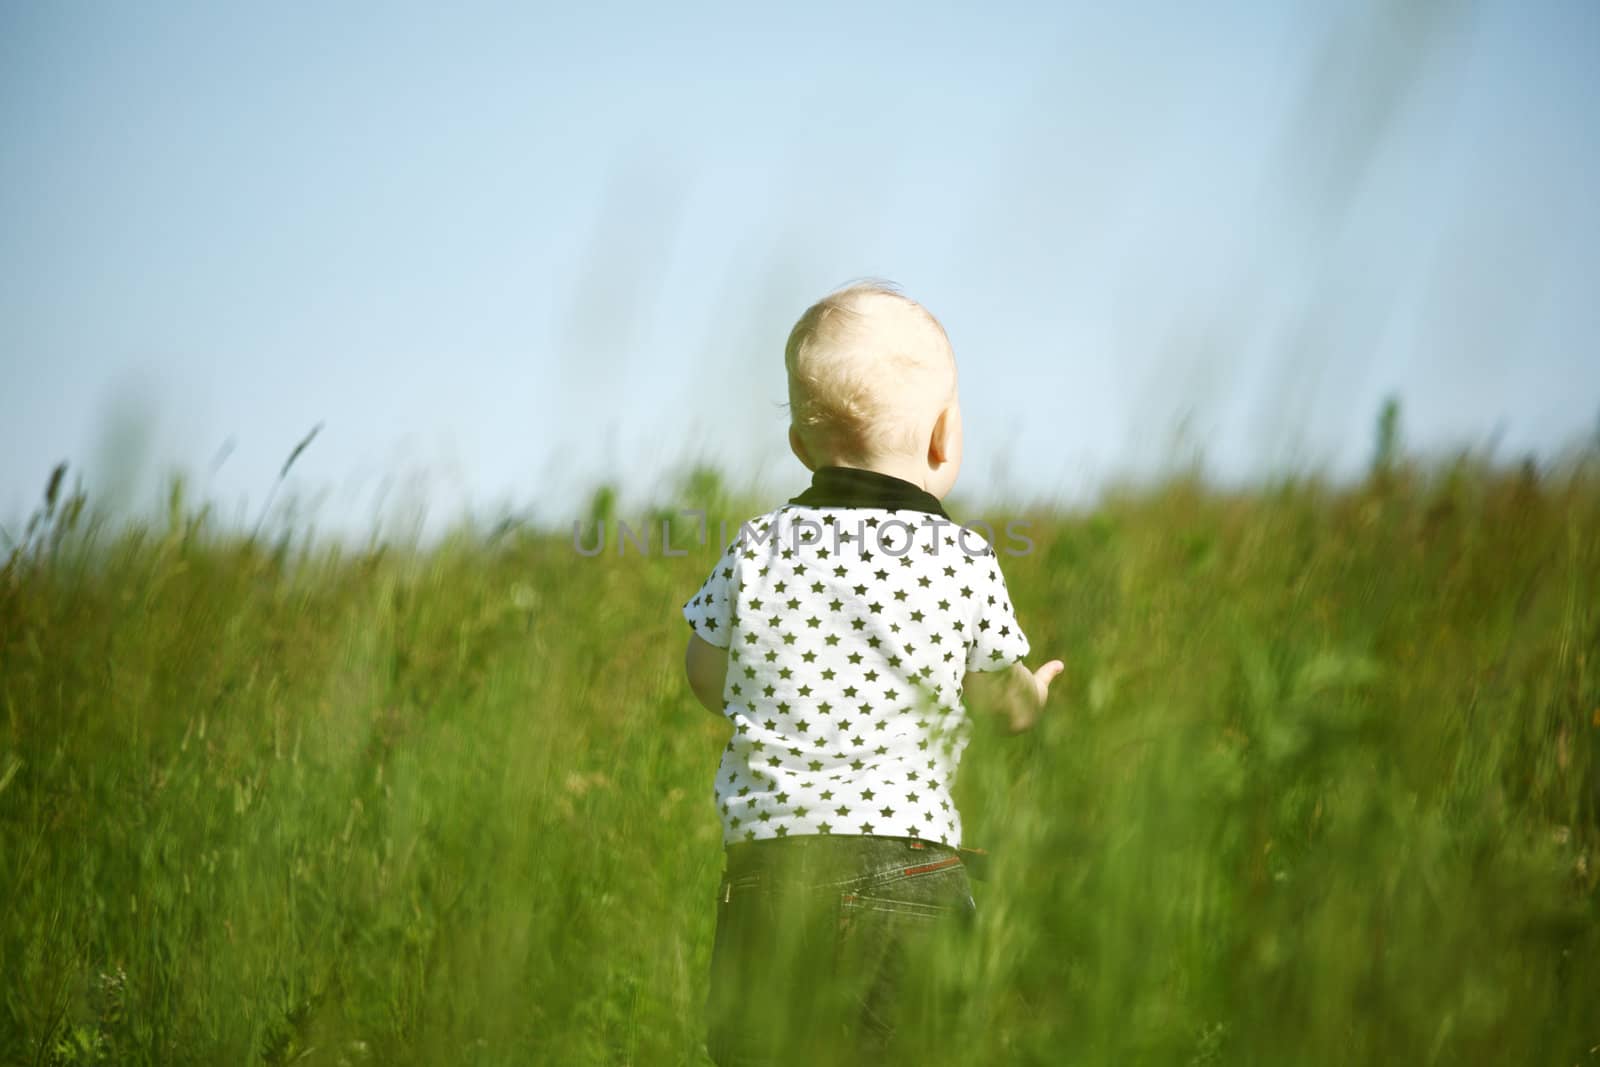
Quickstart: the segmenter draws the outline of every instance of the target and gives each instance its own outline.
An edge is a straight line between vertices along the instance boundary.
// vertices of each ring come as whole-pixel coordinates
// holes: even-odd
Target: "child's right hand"
[[[1033,700],[1013,701],[1010,709],[1010,728],[1013,733],[1022,732],[1032,727],[1036,722],[1047,700],[1051,682],[1064,671],[1064,663],[1060,660],[1050,660],[1035,671],[1030,671],[1020,662],[1015,665],[1014,670],[1019,676],[1019,682],[1025,681],[1031,688]]]
[[[1018,660],[1004,673],[975,673],[967,675],[963,689],[977,709],[1003,715],[1010,733],[1024,732],[1035,725],[1047,700],[1050,684],[1065,670],[1062,660],[1051,660],[1036,670],[1031,670]]]

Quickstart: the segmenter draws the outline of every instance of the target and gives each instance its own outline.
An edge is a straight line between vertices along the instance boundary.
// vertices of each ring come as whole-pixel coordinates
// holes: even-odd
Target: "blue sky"
[[[1109,480],[1146,475],[1198,449],[1216,478],[1235,482],[1292,469],[1359,470],[1383,396],[1402,397],[1408,442],[1431,453],[1495,441],[1501,455],[1548,454],[1595,433],[1600,411],[1599,333],[1600,149],[1600,7],[1571,3],[1387,4],[589,5],[4,5],[0,31],[0,523],[27,513],[54,463],[67,458],[106,499],[148,507],[164,472],[181,467],[225,515],[253,520],[291,446],[321,422],[284,495],[313,502],[324,526],[352,529],[426,505],[430,525],[509,509],[562,523],[602,477],[636,500],[664,497],[672,471],[701,458],[786,494],[804,481],[784,447],[782,339],[804,305],[841,281],[890,276],[942,317],[957,347],[968,437],[965,495],[1088,499]]]

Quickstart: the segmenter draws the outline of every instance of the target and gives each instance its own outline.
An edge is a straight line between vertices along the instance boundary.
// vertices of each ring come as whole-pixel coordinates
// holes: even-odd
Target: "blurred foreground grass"
[[[58,500],[0,575],[0,1063],[695,1064],[721,848],[709,787],[725,728],[692,704],[678,667],[686,631],[677,612],[715,558],[713,545],[674,559],[615,550],[585,559],[565,533],[460,534],[429,550],[267,545],[214,531],[176,499],[167,525],[114,531]],[[1043,728],[1014,740],[979,729],[960,781],[970,843],[993,850],[993,880],[977,885],[981,929],[945,975],[968,999],[929,1033],[923,1063],[1600,1063],[1600,476],[1490,471],[1466,464],[1432,473],[1398,470],[1346,491],[1304,482],[1230,495],[1187,481],[1107,500],[1090,515],[1032,515],[1033,553],[1002,562],[1037,655],[1061,655],[1069,672]],[[714,474],[700,471],[673,502],[737,522],[771,503],[729,500]]]

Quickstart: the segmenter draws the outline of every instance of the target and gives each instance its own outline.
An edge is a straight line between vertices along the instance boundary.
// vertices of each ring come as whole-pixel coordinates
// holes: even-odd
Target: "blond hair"
[[[947,336],[937,318],[891,283],[874,279],[852,283],[823,297],[806,310],[791,331],[785,349],[791,422],[808,446],[829,459],[859,460],[915,448],[956,388],[954,356]]]

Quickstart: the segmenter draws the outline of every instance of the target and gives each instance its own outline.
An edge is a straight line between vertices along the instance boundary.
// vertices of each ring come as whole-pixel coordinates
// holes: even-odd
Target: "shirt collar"
[[[806,491],[788,502],[794,505],[817,508],[834,507],[875,508],[916,511],[940,516],[949,519],[937,497],[911,482],[881,472],[829,465],[815,470],[811,485]]]

